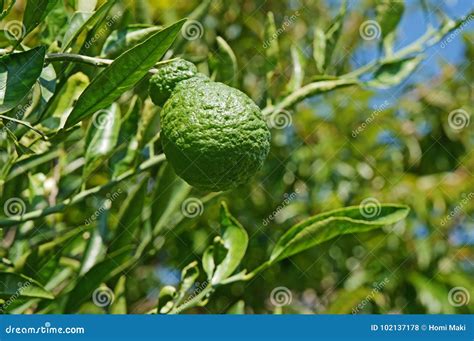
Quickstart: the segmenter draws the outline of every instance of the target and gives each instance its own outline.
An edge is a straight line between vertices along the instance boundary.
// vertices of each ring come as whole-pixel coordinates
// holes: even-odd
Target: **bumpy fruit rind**
[[[198,76],[179,82],[161,111],[162,141],[165,154],[177,174],[191,185],[199,189],[213,191],[221,191],[233,188],[245,183],[261,168],[270,148],[270,133],[258,107],[247,95],[236,89],[221,83],[213,82],[203,75]]]
[[[179,59],[163,65],[158,68],[157,73],[152,76],[150,80],[149,93],[152,100],[156,105],[163,106],[166,101],[170,96],[176,85],[181,81],[194,77],[198,72],[196,66],[192,63],[182,59]]]

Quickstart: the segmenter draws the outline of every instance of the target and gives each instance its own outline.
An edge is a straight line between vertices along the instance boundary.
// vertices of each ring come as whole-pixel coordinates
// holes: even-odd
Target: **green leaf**
[[[40,284],[34,280],[26,276],[18,274],[6,272],[0,272],[0,298],[6,300],[20,298],[33,298],[50,299],[54,299],[54,296]]]
[[[92,299],[91,295],[102,283],[116,276],[130,267],[135,263],[134,259],[130,257],[131,246],[110,254],[106,256],[106,258],[92,267],[89,271],[79,278],[73,289],[68,293],[68,297],[65,308],[65,313],[71,313],[77,311],[82,303]]]
[[[331,25],[328,28],[325,33],[326,40],[325,44],[324,55],[324,64],[323,69],[326,70],[330,64],[336,47],[342,32],[345,17],[347,9],[347,1],[343,0],[338,14],[332,21]]]
[[[40,94],[41,96],[39,106],[39,113],[41,114],[44,109],[49,101],[53,96],[55,92],[56,86],[56,74],[53,65],[50,64],[44,67],[38,80],[38,82],[40,89]]]
[[[112,225],[111,229],[115,231],[115,237],[112,241],[109,248],[109,252],[113,252],[125,246],[132,244],[137,244],[137,233],[139,228],[142,224],[141,215],[144,207],[147,190],[148,177],[142,177],[134,187],[130,191],[127,195],[127,198],[121,206],[115,225]]]
[[[123,118],[119,136],[119,143],[129,140],[127,147],[127,149],[124,154],[118,154],[114,160],[113,158],[113,178],[115,178],[128,170],[137,166],[139,153],[144,147],[144,132],[149,124],[150,115],[142,114],[142,103],[137,95],[132,98],[128,112]]]
[[[46,283],[52,274],[57,268],[58,263],[62,250],[64,250],[67,244],[71,242],[88,229],[77,228],[62,235],[57,237],[49,242],[32,247],[32,249],[25,253],[17,262],[15,266],[16,271],[36,279],[42,283]]]
[[[121,116],[118,104],[114,103],[105,110],[100,110],[94,115],[87,134],[84,173],[84,178],[87,179],[92,172],[112,153],[117,143],[121,122]]]
[[[237,60],[235,55],[232,49],[226,41],[222,37],[218,36],[216,39],[217,45],[217,49],[212,56],[211,61],[213,71],[215,75],[215,80],[227,84],[231,86],[236,86],[237,82],[237,77],[238,71]]]
[[[154,34],[148,39],[122,54],[109,66],[97,76],[92,81],[79,98],[73,110],[69,116],[65,124],[65,128],[69,128],[95,112],[108,106],[122,94],[126,91],[131,89],[136,83],[146,75],[148,71],[164,54],[170,47],[184,22],[184,20],[182,20]]]
[[[377,0],[376,11],[377,14],[376,19],[379,24],[380,24],[382,37],[385,38],[396,29],[397,26],[400,21],[404,11],[404,5],[403,1],[397,0]]]
[[[101,22],[112,7],[116,2],[116,0],[112,0],[106,2],[94,12],[84,12],[80,11],[74,13],[68,25],[68,29],[64,35],[62,42],[62,47],[61,51],[63,52],[73,45],[71,44],[81,37],[86,37],[87,33],[91,31],[99,22]],[[80,48],[76,46],[74,50],[78,51]],[[77,44],[82,46],[82,44]]]
[[[303,82],[305,74],[305,66],[306,62],[303,54],[297,46],[292,45],[291,49],[292,65],[292,75],[289,83],[287,88],[290,93],[293,92],[302,87]]]
[[[9,111],[19,104],[23,99],[29,93],[42,71],[45,56],[46,48],[42,46],[23,52],[10,54],[0,57],[0,114]]]
[[[92,230],[82,259],[81,264],[79,271],[79,275],[81,276],[88,272],[98,261],[105,253],[105,248],[104,241],[100,232],[100,223]],[[104,203],[101,204],[104,205]]]
[[[245,314],[245,303],[243,300],[239,300],[226,311],[226,314],[238,314],[240,315]]]
[[[172,225],[172,219],[175,212],[181,209],[181,206],[184,200],[190,192],[191,188],[186,182],[177,176],[169,163],[167,163],[159,171],[156,189],[152,196],[151,218],[154,234],[155,236],[160,231],[167,226]]]
[[[367,82],[369,86],[382,89],[386,89],[391,87],[402,83],[406,79],[410,76],[424,58],[424,55],[417,55],[419,56],[395,60],[385,63],[378,68],[375,72],[373,79]]]
[[[114,299],[111,305],[110,309],[110,313],[113,314],[127,314],[126,291],[126,276],[124,275],[119,278],[119,279],[115,287],[114,294]]]
[[[184,268],[183,269],[181,273],[181,281],[177,302],[179,302],[184,298],[186,293],[191,289],[196,282],[197,277],[199,276],[199,271],[198,264],[195,260],[193,262],[189,264]]]
[[[87,27],[85,24],[88,20],[95,13],[91,12],[75,12],[69,21],[67,31],[66,31],[62,40],[62,52],[66,51],[70,46],[75,38],[79,35],[81,29],[85,29]],[[91,27],[88,28],[91,29]]]
[[[59,126],[63,123],[68,113],[70,113],[74,104],[89,83],[89,79],[84,73],[79,72],[69,77],[64,85],[60,89],[51,99],[43,115],[42,116],[41,125],[52,131],[56,131]]]
[[[95,8],[97,4],[97,0],[78,0],[76,4],[76,9],[79,11],[93,11]]]
[[[223,201],[221,205],[220,218],[222,231],[223,229],[222,238],[223,244],[227,252],[224,259],[218,263],[211,282],[214,285],[218,284],[227,278],[236,270],[245,254],[248,243],[248,234],[238,221],[232,216],[230,214],[225,203]]]
[[[23,24],[25,29],[24,37],[29,33],[45,19],[49,12],[53,9],[57,2],[57,0],[28,0],[25,8],[23,20]]]
[[[265,55],[266,71],[267,73],[272,72],[276,68],[278,61],[279,49],[278,38],[278,34],[275,22],[274,15],[272,12],[268,12],[265,23],[264,42],[263,46],[265,49]]]
[[[146,28],[140,27],[130,26],[113,31],[106,40],[102,49],[101,56],[107,58],[114,58],[135,45],[142,42],[148,38],[154,33],[162,29],[163,28],[159,26],[145,27]]]
[[[325,68],[326,43],[326,37],[324,31],[319,27],[315,27],[314,29],[313,52],[313,57],[316,63],[316,66],[319,73],[323,73]]]
[[[161,314],[165,314],[167,313],[173,308],[174,304],[173,300],[176,298],[177,294],[176,290],[174,287],[170,286],[164,286],[160,291],[158,301],[157,312]]]
[[[2,10],[0,14],[0,21],[8,15],[15,4],[16,2],[16,0],[11,0],[11,2],[10,0],[6,9],[5,10],[3,5],[0,9],[1,10]],[[2,0],[2,4],[3,2],[3,0]]]
[[[398,222],[406,217],[409,211],[408,207],[403,205],[385,204],[378,207],[377,215],[373,217],[368,218],[360,206],[354,206],[335,210],[320,214],[310,218],[292,227],[279,239],[274,248],[270,257],[270,263],[274,263],[295,254],[322,243],[337,236],[345,234],[364,232]]]
[[[214,256],[214,245],[209,245],[211,246],[207,247],[203,254],[202,259],[202,265],[206,274],[207,274],[207,278],[210,280],[211,279],[214,272],[215,267]]]

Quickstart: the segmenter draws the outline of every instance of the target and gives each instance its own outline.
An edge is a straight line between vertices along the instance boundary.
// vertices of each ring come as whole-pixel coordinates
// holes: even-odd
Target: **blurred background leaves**
[[[180,180],[166,164],[158,163],[147,169],[142,178],[129,178],[107,191],[101,191],[57,213],[2,229],[0,270],[22,269],[24,263],[40,269],[26,293],[38,289],[45,298],[52,291],[56,300],[19,299],[8,305],[9,312],[115,312],[144,313],[156,308],[160,290],[179,284],[183,267],[200,258],[219,232],[219,200],[224,200],[250,236],[243,268],[252,269],[265,262],[278,238],[294,224],[314,214],[359,203],[371,197],[377,202],[404,203],[412,208],[409,217],[395,226],[362,234],[342,236],[280,262],[246,282],[239,282],[217,289],[205,307],[192,308],[191,313],[474,313],[474,215],[473,96],[473,46],[472,5],[467,1],[369,1],[193,1],[64,1],[55,4],[37,28],[15,40],[21,50],[44,44],[50,53],[66,51],[113,58],[157,29],[185,17],[195,20],[195,26],[177,39],[165,58],[177,55],[196,63],[200,71],[243,90],[262,107],[271,107],[304,85],[317,80],[333,80],[403,48],[431,29],[455,27],[454,19],[465,18],[465,23],[424,52],[425,56],[389,61],[379,66],[371,77],[361,76],[362,86],[350,86],[314,96],[284,110],[286,121],[272,130],[272,150],[265,166],[252,183],[228,193],[214,194],[198,193]],[[68,135],[47,143],[23,126],[2,122],[11,129],[0,129],[0,202],[7,216],[6,202],[13,198],[21,199],[23,213],[57,205],[78,193],[79,189],[100,187],[138,163],[160,154],[158,109],[149,102],[145,80],[119,98],[114,113],[123,118],[112,137],[114,146],[105,153],[89,148],[95,137],[92,118]],[[44,132],[57,130],[60,118],[99,71],[88,64],[54,63],[56,91],[51,99],[41,82],[7,114],[40,124]],[[99,308],[88,296],[103,282],[115,292],[115,303]],[[2,23],[4,28],[22,19],[26,1],[17,0]],[[291,295],[284,306],[275,306],[270,294],[277,287],[286,287]],[[359,30],[368,19],[381,25],[373,40]],[[99,160],[93,171],[82,171],[87,159]],[[455,288],[463,287],[461,305],[453,301]],[[1,33],[0,48],[12,46],[12,40]],[[182,206],[188,197],[199,198],[195,208]],[[204,279],[202,271],[194,286],[198,291]],[[139,124],[124,118],[140,116]]]

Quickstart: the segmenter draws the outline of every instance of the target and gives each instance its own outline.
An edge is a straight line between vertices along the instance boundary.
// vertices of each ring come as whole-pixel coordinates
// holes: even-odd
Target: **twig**
[[[3,115],[0,115],[0,118],[6,120],[11,121],[24,126],[30,129],[35,132],[41,136],[43,140],[47,141],[48,139],[46,135],[42,132],[39,130],[35,128],[29,123],[28,122],[17,119]]]

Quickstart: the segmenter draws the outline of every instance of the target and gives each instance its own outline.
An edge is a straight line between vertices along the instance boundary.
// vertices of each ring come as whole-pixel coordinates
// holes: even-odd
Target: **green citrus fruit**
[[[165,64],[158,69],[156,74],[153,75],[150,80],[150,87],[149,91],[152,101],[157,105],[162,106],[170,96],[177,83],[183,80],[191,78],[197,74],[197,69],[195,65],[185,60],[179,59],[172,62]]]
[[[220,191],[230,189],[247,182],[262,166],[268,154],[270,146],[270,133],[258,107],[247,95],[236,89],[221,83],[214,82],[202,74],[198,74],[193,77],[177,82],[169,98],[166,102],[161,112],[161,132],[162,142],[165,154],[177,174],[191,185],[201,190]]]

